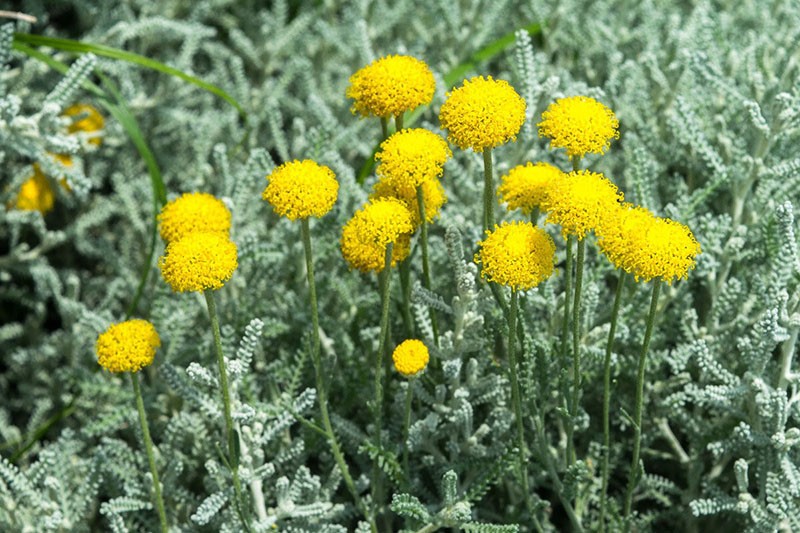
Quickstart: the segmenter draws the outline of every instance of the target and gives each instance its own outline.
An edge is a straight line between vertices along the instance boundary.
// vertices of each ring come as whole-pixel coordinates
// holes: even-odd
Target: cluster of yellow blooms
[[[399,373],[406,377],[413,377],[419,374],[427,365],[429,361],[429,353],[428,349],[423,342],[417,339],[407,339],[397,346],[392,355],[395,368]]]
[[[414,229],[410,211],[402,202],[393,198],[383,198],[370,201],[349,220],[343,228],[340,243],[343,256],[351,267],[363,272],[382,271],[385,267],[387,245],[392,244],[391,267],[402,261],[410,254],[410,236]]]
[[[269,182],[261,197],[272,205],[276,213],[291,220],[323,216],[331,210],[338,196],[339,185],[332,170],[311,160],[295,161],[282,164],[276,168],[268,178]]]
[[[406,111],[431,102],[435,89],[435,82],[432,72],[424,62],[410,56],[396,55],[378,59],[355,73],[350,79],[350,84],[345,95],[355,100],[351,111],[365,116],[372,115],[383,118],[399,115]]]
[[[515,290],[526,290],[536,286],[553,273],[555,246],[551,237],[540,228],[528,222],[515,222],[505,223],[495,227],[494,231],[486,231],[487,238],[478,243],[480,250],[474,257],[475,262],[481,265],[482,276],[489,281],[510,287]]]
[[[126,372],[136,372],[152,363],[154,359],[156,350],[161,344],[160,338],[151,322],[140,319],[134,319],[111,325],[107,330],[99,335],[96,341],[96,349],[99,365],[113,373]]]

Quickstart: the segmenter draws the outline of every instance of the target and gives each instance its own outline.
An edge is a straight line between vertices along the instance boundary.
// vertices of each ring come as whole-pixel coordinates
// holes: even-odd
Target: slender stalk
[[[583,274],[585,258],[585,239],[579,239],[577,246],[577,255],[576,272],[574,292],[572,325],[573,347],[573,351],[572,355],[573,363],[573,384],[570,413],[571,415],[570,425],[574,436],[574,425],[578,415],[580,393],[581,389],[581,367],[580,344],[580,308]],[[572,454],[568,456],[568,464],[573,465],[576,460],[576,455],[573,441],[572,446]]]
[[[540,208],[538,206],[533,208],[530,214],[530,220],[533,225],[536,226],[538,225],[538,220],[540,212]]]
[[[641,439],[641,432],[644,380],[647,354],[657,311],[657,305],[661,282],[661,278],[656,278],[653,282],[653,287],[650,307],[647,319],[645,333],[639,360],[638,368],[634,423],[634,441],[633,454],[626,493],[624,509],[625,527],[626,532],[630,530],[630,516],[632,504],[633,493],[639,480],[639,466]]]
[[[313,257],[308,218],[303,218],[301,226],[305,255],[312,321],[312,355],[315,371],[319,405],[324,429],[336,462],[341,472],[346,485],[354,500],[357,507],[370,522],[372,531],[378,531],[374,521],[367,511],[357,491],[348,466],[334,432],[330,419],[328,409],[327,388],[324,380],[320,349],[319,318],[313,262]]]
[[[492,156],[492,152],[490,148],[486,148],[483,152],[484,166],[484,224],[484,230],[491,230],[495,225],[494,211],[495,195],[493,179]]]
[[[382,131],[382,140],[384,140],[388,138],[389,134],[389,118],[387,117],[381,117],[380,120]]]
[[[567,367],[568,337],[569,329],[570,309],[572,289],[572,262],[573,245],[575,237],[569,234],[566,244],[565,283],[564,313],[562,325],[561,337],[560,368],[563,369]],[[568,464],[572,464],[574,455],[573,428],[572,422],[566,424],[567,436],[567,444],[566,459]]]
[[[610,326],[604,360],[603,419],[604,440],[603,449],[602,478],[602,484],[600,508],[600,525],[601,531],[606,531],[605,521],[609,475],[610,439],[610,397],[611,357],[623,289],[626,278],[625,271],[620,269],[610,321]]]
[[[222,348],[219,321],[213,291],[209,289],[204,292],[212,328],[215,349],[220,376],[220,382],[224,411],[227,441],[228,460],[232,475],[234,488],[235,505],[238,514],[246,530],[251,532],[249,519],[245,514],[239,471],[238,434],[234,427],[231,412],[231,403],[227,375]]]
[[[415,330],[413,318],[411,312],[411,293],[410,270],[410,255],[398,265],[399,275],[401,287],[402,299],[402,306],[403,320],[405,324],[407,337],[412,339]]]
[[[138,373],[132,372],[131,376],[139,417],[141,427],[147,456],[152,477],[155,503],[159,517],[162,533],[168,533],[168,526],[158,473],[153,450],[153,445],[150,433],[139,382]]]
[[[404,119],[404,115],[401,111],[401,113],[397,115],[395,115],[395,131],[398,132],[402,130],[403,128]]]
[[[429,265],[428,242],[428,233],[427,222],[425,214],[425,204],[422,186],[418,186],[416,192],[418,208],[420,215],[420,229],[423,271],[423,285],[427,290],[432,290],[432,278]],[[431,323],[433,331],[435,345],[438,346],[439,340],[437,317],[435,309],[430,308]]]
[[[407,443],[409,434],[411,415],[411,410],[413,393],[414,377],[408,380],[407,385],[404,409],[403,443],[403,466],[409,489],[411,485],[411,474],[409,466],[409,452]]]

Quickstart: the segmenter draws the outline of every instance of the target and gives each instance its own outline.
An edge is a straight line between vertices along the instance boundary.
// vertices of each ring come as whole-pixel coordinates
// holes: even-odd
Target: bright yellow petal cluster
[[[508,174],[502,177],[497,193],[502,202],[507,203],[509,210],[521,209],[524,214],[529,214],[534,208],[538,208],[545,200],[549,191],[557,181],[564,177],[564,173],[556,167],[545,162],[529,163],[517,166],[511,169]]]
[[[156,350],[161,344],[160,338],[153,324],[148,321],[140,319],[133,319],[121,323],[113,324],[104,332],[99,335],[96,341],[96,351],[99,365],[112,372],[136,372],[152,363],[154,359]]]
[[[407,339],[395,348],[392,357],[396,370],[405,377],[412,377],[424,370],[429,361],[429,352],[424,343],[416,339]]]
[[[534,226],[529,222],[516,222],[512,223],[504,223],[500,226],[495,225],[494,231],[486,231],[487,238],[478,243],[480,249],[474,258],[475,262],[481,265],[482,276],[489,281],[521,290],[533,288],[551,275],[553,271],[555,251],[555,246],[551,237],[539,227]]]
[[[346,91],[346,96],[355,100],[351,112],[365,116],[389,117],[399,115],[406,111],[410,111],[421,105],[429,104],[432,100],[435,89],[435,81],[432,73],[426,63],[413,57],[401,55],[391,55],[376,60],[359,70],[349,78],[350,84]]]
[[[412,218],[408,209],[398,200],[390,198],[372,200],[356,213],[344,226],[340,243],[343,256],[350,266],[363,272],[383,270],[385,263],[386,247],[389,243],[393,243],[391,267],[406,258],[410,252],[410,235],[413,231]]]
[[[393,188],[401,191],[405,194],[410,194],[425,181],[435,179],[443,175],[443,165],[452,154],[445,140],[433,132],[421,129],[404,129],[392,135],[381,144],[381,150],[374,157],[380,162],[375,173],[383,180],[390,181]]]
[[[462,86],[450,92],[441,108],[439,117],[442,128],[448,130],[448,139],[462,149],[472,148],[476,152],[482,152],[515,139],[525,119],[526,103],[506,81],[479,76],[465,81]]]
[[[188,234],[179,240],[170,242],[159,262],[162,276],[175,292],[188,292],[220,289],[231,277],[238,266],[236,245],[223,234],[215,233],[196,232]]]
[[[86,104],[75,104],[64,110],[63,115],[69,117],[80,117],[72,122],[68,128],[68,133],[86,132],[84,133],[96,134],[90,137],[88,142],[98,147],[102,143],[102,139],[100,135],[95,133],[101,131],[104,127],[104,119],[97,109],[90,105]]]
[[[590,97],[582,96],[575,96],[556,100],[542,113],[542,120],[538,125],[540,137],[547,137],[551,139],[550,148],[565,148],[568,156],[582,157],[587,153],[603,154],[610,145],[610,140],[619,138],[618,127],[619,123],[615,115],[609,108]]]
[[[188,234],[197,232],[218,233],[224,237],[228,236],[231,225],[231,213],[221,200],[208,193],[186,193],[165,205],[158,216],[160,233],[163,240],[167,243],[179,240]]]
[[[415,228],[419,226],[421,222],[416,190],[403,187],[395,187],[395,182],[391,180],[381,179],[374,185],[371,199],[394,198],[400,201],[410,212],[412,219],[412,223]],[[430,223],[438,216],[441,208],[447,200],[443,186],[438,180],[434,179],[423,182],[421,186],[423,196],[426,222]]]
[[[641,245],[640,240],[641,236],[646,233],[655,220],[655,216],[646,208],[626,203],[605,213],[601,219],[596,231],[598,239],[598,246],[612,264],[628,273],[637,273],[636,259]]]
[[[28,179],[21,184],[19,192],[16,199],[13,204],[15,209],[26,211],[38,211],[44,215],[53,208],[55,197],[55,193],[50,182],[41,170],[38,164],[33,165],[34,173]]]
[[[267,177],[269,183],[263,192],[262,198],[270,203],[278,215],[286,217],[291,220],[323,216],[331,210],[338,196],[339,185],[332,170],[311,160],[294,161],[282,164],[278,167]]]
[[[701,252],[701,248],[690,229],[685,225],[667,218],[655,218],[645,232],[637,235],[636,242],[638,246],[633,252],[631,261],[635,266],[634,274],[637,280],[642,279],[646,281],[659,277],[670,285],[675,279],[685,279],[688,275],[688,271],[696,265],[696,256]]]
[[[573,235],[577,236],[579,240],[584,238],[588,232],[597,228],[602,217],[607,215],[611,211],[618,208],[623,199],[623,195],[614,184],[601,174],[583,170],[566,174],[564,178],[556,182],[542,204],[542,208],[548,212],[547,222],[561,225],[563,236]]]

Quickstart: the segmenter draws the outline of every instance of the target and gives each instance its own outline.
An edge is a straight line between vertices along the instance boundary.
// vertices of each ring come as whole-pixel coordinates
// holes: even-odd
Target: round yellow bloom
[[[113,324],[104,332],[99,335],[96,341],[96,351],[99,365],[112,372],[136,372],[152,363],[154,359],[156,350],[161,344],[160,338],[153,324],[143,319],[133,319],[121,323]]]
[[[536,286],[552,274],[554,264],[555,246],[551,237],[540,228],[528,222],[514,222],[495,226],[494,231],[486,231],[487,238],[478,243],[480,250],[474,255],[474,261],[481,265],[482,277],[492,282],[517,289],[526,290]]]
[[[163,240],[167,243],[179,240],[188,234],[196,232],[219,233],[224,237],[228,236],[231,225],[231,213],[221,200],[208,193],[186,193],[165,205],[158,216],[160,233]]]
[[[445,140],[438,135],[425,129],[404,129],[392,135],[381,144],[381,150],[376,154],[375,158],[380,161],[376,173],[381,179],[390,181],[393,187],[407,195],[412,193],[419,185],[428,180],[436,179],[443,174],[443,165],[452,154]]]
[[[401,55],[390,55],[374,61],[356,72],[349,79],[350,85],[346,91],[346,97],[354,99],[352,114],[371,115],[384,118],[399,115],[406,111],[410,111],[421,105],[429,104],[432,100],[435,88],[435,81],[432,73],[426,63],[413,57]]]
[[[424,370],[429,361],[429,352],[424,343],[416,339],[409,339],[404,341],[395,348],[392,357],[396,370],[405,377],[412,377]]]
[[[448,139],[462,149],[472,148],[476,152],[482,152],[515,139],[525,119],[526,103],[506,81],[479,76],[465,81],[462,86],[447,94],[447,98],[441,108],[439,117],[442,128],[448,130]]]
[[[511,169],[508,174],[502,177],[497,192],[503,202],[508,203],[508,210],[521,209],[524,214],[529,214],[534,208],[538,208],[544,202],[548,192],[558,180],[562,179],[564,174],[561,170],[554,166],[544,162],[532,163],[523,164]]]
[[[158,260],[162,276],[175,292],[204,291],[208,289],[216,290],[221,288],[231,277],[238,266],[236,245],[225,236],[219,233],[193,232],[180,239],[169,243],[163,256]]]
[[[104,119],[97,109],[90,105],[86,104],[75,104],[64,110],[63,115],[69,117],[81,117],[72,122],[68,128],[69,133],[83,132],[92,134],[101,131],[104,127]],[[97,134],[89,138],[88,142],[98,147],[102,142],[102,138]]]
[[[561,224],[563,236],[573,235],[577,236],[579,240],[584,238],[588,232],[597,228],[602,217],[619,206],[623,199],[623,195],[614,184],[601,174],[583,170],[566,174],[564,178],[556,182],[542,204],[542,208],[548,212],[546,223]]]
[[[659,277],[670,285],[675,278],[684,279],[688,277],[688,271],[694,267],[696,263],[695,257],[701,252],[701,247],[688,227],[680,223],[667,218],[655,218],[646,230],[637,235],[636,241],[638,245],[632,252],[631,262],[634,266],[634,273],[637,280],[642,279],[646,281]]]
[[[610,147],[610,140],[619,138],[618,127],[619,123],[615,115],[609,108],[592,98],[584,96],[575,96],[556,100],[542,113],[542,120],[538,125],[540,137],[547,137],[551,139],[550,148],[565,148],[568,156],[583,157],[587,152],[602,154]]]
[[[34,173],[25,181],[21,184],[19,192],[13,205],[15,209],[26,211],[38,211],[44,215],[53,208],[55,199],[55,193],[49,180],[44,174],[38,164],[33,164]]]
[[[656,218],[650,211],[643,207],[625,203],[603,214],[596,229],[598,240],[598,246],[612,264],[628,273],[636,273],[637,269],[636,260],[641,245],[639,241],[641,236],[646,234]]]
[[[393,243],[391,267],[406,258],[410,252],[410,235],[413,231],[411,213],[400,201],[390,198],[372,200],[352,216],[343,229],[340,243],[343,256],[350,266],[363,272],[384,270],[385,263],[386,245]]]
[[[400,201],[410,211],[413,227],[418,227],[421,223],[416,190],[403,187],[396,187],[394,180],[381,179],[374,185],[371,199],[394,198]],[[426,222],[430,223],[438,216],[441,208],[447,199],[443,186],[437,179],[425,181],[421,184],[424,203]]]
[[[278,214],[292,220],[307,218],[311,216],[320,217],[328,213],[332,208],[337,198],[339,185],[332,170],[311,160],[294,161],[282,164],[278,167],[267,177],[269,183],[263,192],[262,198],[270,203]]]

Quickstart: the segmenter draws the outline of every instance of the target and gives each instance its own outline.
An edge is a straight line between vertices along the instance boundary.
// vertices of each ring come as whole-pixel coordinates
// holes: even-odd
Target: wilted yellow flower
[[[393,243],[391,267],[405,259],[410,252],[410,234],[414,231],[410,212],[399,200],[388,198],[373,200],[355,213],[343,228],[340,244],[343,256],[350,266],[363,272],[380,271],[385,267],[386,245]]]
[[[538,124],[540,137],[547,137],[551,139],[550,148],[565,148],[568,156],[583,157],[587,152],[603,154],[610,145],[610,140],[619,138],[618,127],[619,123],[613,112],[607,107],[590,97],[582,96],[575,96],[556,100],[542,113],[542,121]]]
[[[394,198],[402,202],[411,214],[413,227],[418,227],[421,223],[416,190],[404,187],[396,188],[393,180],[381,179],[374,185],[371,199]],[[438,216],[441,208],[447,199],[443,186],[438,180],[434,179],[423,182],[420,186],[422,190],[425,212],[425,220],[430,223]]]
[[[220,289],[231,277],[238,266],[236,245],[225,234],[215,233],[194,232],[169,243],[163,256],[158,260],[162,276],[175,292],[188,292]]]
[[[415,339],[407,339],[395,348],[392,357],[396,370],[405,377],[412,377],[424,370],[429,361],[429,353],[428,349],[422,341]]]
[[[231,213],[221,200],[208,193],[186,193],[165,205],[158,216],[160,235],[166,243],[178,240],[191,233],[197,232],[218,233],[225,237],[229,234],[231,223]]]
[[[493,231],[486,231],[487,238],[478,243],[480,250],[474,255],[474,261],[481,266],[481,276],[489,281],[516,289],[525,290],[536,286],[552,274],[554,264],[555,246],[551,237],[540,228],[528,222],[513,222],[495,226]]]
[[[104,332],[99,335],[96,341],[96,351],[99,365],[112,372],[136,372],[152,363],[154,359],[156,350],[161,344],[160,338],[153,324],[146,320],[140,319],[133,319],[121,323],[113,324]]]
[[[102,139],[100,135],[96,133],[102,130],[104,126],[104,119],[97,109],[90,105],[86,104],[75,104],[64,110],[63,115],[69,117],[79,117],[71,123],[68,129],[69,133],[85,132],[90,134],[95,133],[96,135],[89,137],[88,142],[98,147],[102,143]]]
[[[269,183],[263,192],[262,198],[270,203],[278,214],[294,221],[299,218],[320,217],[328,213],[332,208],[337,198],[339,185],[332,170],[311,160],[294,161],[282,164],[278,167],[267,177]]]
[[[556,182],[542,204],[542,208],[548,212],[546,222],[562,225],[562,232],[563,236],[574,235],[580,240],[584,238],[588,232],[597,228],[601,218],[619,206],[623,199],[623,195],[614,184],[601,174],[583,170],[566,174],[564,178]]]
[[[534,208],[538,208],[544,201],[549,191],[557,181],[564,177],[564,173],[556,167],[545,162],[529,163],[517,166],[511,169],[508,174],[502,177],[497,192],[503,202],[507,203],[509,210],[521,209],[524,214],[529,214]]]
[[[382,180],[389,181],[394,189],[409,195],[420,185],[427,180],[433,180],[443,175],[443,165],[452,154],[445,140],[438,135],[427,130],[419,129],[404,129],[392,135],[381,144],[381,150],[374,156],[380,163],[377,168],[376,173]]]
[[[696,256],[701,252],[701,248],[690,229],[685,225],[667,218],[655,218],[645,231],[636,235],[638,247],[633,251],[631,261],[634,265],[634,273],[637,280],[642,279],[646,281],[659,277],[670,285],[675,279],[684,279],[688,277],[688,271],[696,265]]]
[[[525,119],[526,103],[506,81],[479,76],[465,81],[462,86],[450,92],[441,108],[439,117],[442,128],[448,130],[448,139],[462,149],[472,148],[476,152],[482,152],[515,139]]]
[[[350,111],[366,116],[371,115],[382,117],[396,116],[431,102],[435,88],[435,80],[427,64],[413,57],[401,55],[391,55],[376,60],[359,70],[349,78],[350,84],[346,91],[346,96],[355,100]]]

